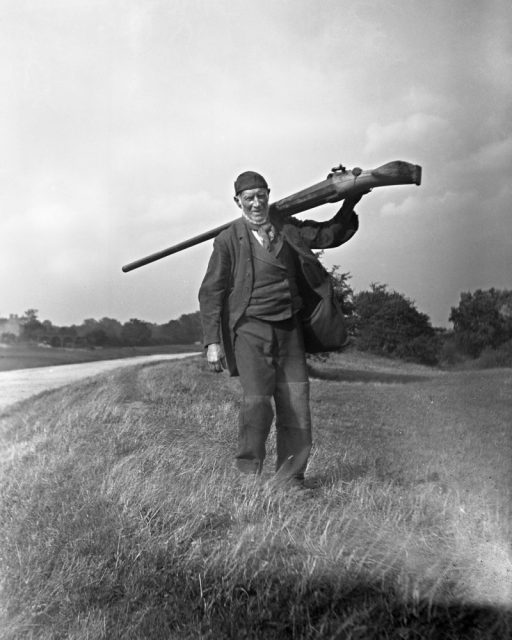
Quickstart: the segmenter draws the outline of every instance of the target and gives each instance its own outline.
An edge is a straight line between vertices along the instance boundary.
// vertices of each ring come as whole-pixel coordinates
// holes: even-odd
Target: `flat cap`
[[[236,195],[243,191],[247,189],[251,189],[262,188],[268,189],[268,185],[265,179],[259,173],[252,171],[247,171],[240,174],[237,178],[234,184],[235,192]]]

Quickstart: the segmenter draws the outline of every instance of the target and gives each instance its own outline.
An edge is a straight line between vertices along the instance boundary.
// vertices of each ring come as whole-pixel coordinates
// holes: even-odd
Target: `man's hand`
[[[207,359],[210,369],[215,372],[220,372],[226,367],[226,363],[224,351],[222,347],[219,343],[213,343],[208,345],[207,350]]]
[[[370,192],[370,190],[361,192],[348,197],[344,199],[342,206],[337,214],[344,216],[350,214],[361,199],[364,195]]]

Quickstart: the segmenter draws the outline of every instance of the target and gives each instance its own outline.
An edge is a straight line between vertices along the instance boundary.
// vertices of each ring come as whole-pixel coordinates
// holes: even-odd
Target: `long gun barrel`
[[[350,195],[354,195],[378,187],[392,185],[414,184],[419,186],[421,182],[421,166],[402,161],[392,161],[372,170],[363,170],[359,168],[348,170],[341,166],[332,169],[326,179],[307,188],[275,202],[270,205],[271,210],[285,216],[294,215],[327,203],[333,203],[343,199]],[[123,266],[122,271],[127,272],[214,238],[232,223],[228,222],[220,226]]]

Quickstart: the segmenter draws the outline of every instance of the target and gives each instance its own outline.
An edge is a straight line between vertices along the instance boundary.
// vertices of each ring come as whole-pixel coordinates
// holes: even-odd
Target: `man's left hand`
[[[344,201],[338,213],[342,215],[346,215],[352,212],[354,208],[359,202],[364,195],[370,192],[370,190],[361,192],[351,195],[344,199]]]

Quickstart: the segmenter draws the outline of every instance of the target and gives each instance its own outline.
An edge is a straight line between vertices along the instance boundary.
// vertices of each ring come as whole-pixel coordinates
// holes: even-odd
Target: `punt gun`
[[[327,203],[334,203],[347,197],[368,191],[376,187],[395,185],[414,184],[419,186],[421,182],[421,166],[402,161],[392,161],[372,170],[363,170],[358,167],[348,170],[341,165],[332,169],[326,179],[307,188],[275,202],[270,205],[271,211],[276,212],[284,216],[294,215]],[[184,241],[130,263],[122,267],[122,272],[127,272],[214,238],[232,223],[229,222]]]

